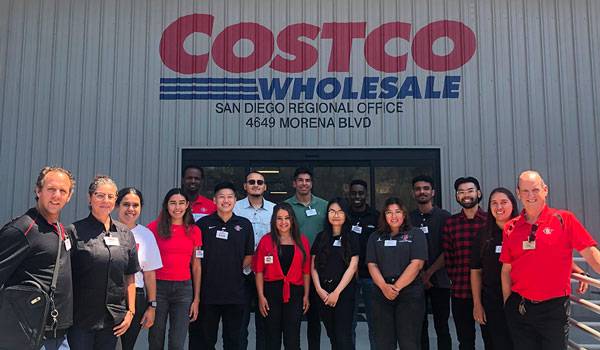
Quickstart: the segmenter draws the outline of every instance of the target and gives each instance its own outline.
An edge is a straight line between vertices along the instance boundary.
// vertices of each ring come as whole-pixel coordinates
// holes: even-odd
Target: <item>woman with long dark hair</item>
[[[129,228],[133,234],[135,239],[138,256],[138,260],[142,271],[135,273],[136,295],[136,311],[131,324],[126,333],[121,336],[122,346],[123,350],[133,350],[141,327],[148,328],[152,327],[155,318],[156,304],[156,281],[155,270],[162,267],[162,263],[159,250],[153,233],[146,227],[137,223],[144,203],[142,193],[137,189],[133,187],[127,187],[120,190],[117,195],[116,204],[118,212],[118,220]]]
[[[200,258],[202,254],[200,248],[202,244],[200,229],[195,225],[191,211],[188,198],[181,188],[173,188],[165,195],[158,219],[149,224],[148,228],[154,233],[159,249],[163,264],[162,268],[156,271],[157,287],[157,304],[155,322],[149,333],[149,348],[158,350],[164,348],[167,318],[170,326],[168,341],[168,349],[183,349],[189,326],[189,322],[196,320],[198,316],[201,271]]]
[[[354,314],[355,292],[355,274],[357,270],[360,249],[357,236],[352,232],[348,205],[344,199],[338,197],[331,200],[327,206],[324,230],[316,236],[311,251],[312,259],[311,272],[316,291],[320,299],[320,314],[330,340],[332,349],[338,350],[355,349],[352,340],[352,326]]]
[[[489,197],[487,213],[488,217],[486,226],[480,230],[473,243],[472,248],[470,280],[474,306],[473,311],[473,318],[482,326],[482,330],[486,335],[486,348],[510,350],[513,346],[504,312],[501,279],[502,263],[498,260],[502,249],[503,237],[502,232],[506,223],[518,215],[518,209],[517,200],[510,190],[500,187],[493,190]]]
[[[299,232],[298,225],[292,207],[286,202],[275,205],[270,223],[271,231],[260,239],[254,259],[255,278],[258,297],[258,306],[260,313],[265,319],[265,341],[267,350],[281,350],[282,336],[284,348],[294,350],[300,349],[300,327],[302,316],[308,309],[309,305],[310,267],[309,246],[308,239]]]
[[[75,240],[72,249],[73,299],[74,326],[68,330],[68,341],[71,349],[78,350],[99,349],[103,350],[116,349],[118,342],[118,337],[122,336],[130,326],[136,311],[135,305],[136,292],[134,275],[139,269],[134,236],[125,225],[117,221],[113,221],[110,215],[114,208],[118,190],[115,182],[108,176],[100,175],[95,177],[88,189],[88,196],[90,212],[88,217],[73,223]]]
[[[397,198],[392,196],[386,200],[380,215],[378,231],[372,234],[368,242],[366,259],[370,273],[374,283],[378,288],[373,291],[372,309],[375,340],[378,349],[396,349],[397,344],[403,350],[417,350],[421,348],[421,331],[425,309],[425,297],[422,279],[418,277],[427,259],[427,241],[422,230],[410,227],[406,206]]]

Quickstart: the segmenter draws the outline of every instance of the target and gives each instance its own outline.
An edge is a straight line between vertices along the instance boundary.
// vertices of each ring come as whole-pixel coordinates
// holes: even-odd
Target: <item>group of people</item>
[[[56,262],[61,264],[54,299],[59,318],[45,326],[42,349],[133,349],[141,327],[148,328],[149,349],[182,349],[188,336],[190,349],[214,349],[221,323],[223,349],[247,349],[250,314],[255,311],[256,349],[300,349],[300,322],[306,318],[308,349],[319,349],[322,322],[333,349],[354,349],[356,323],[360,300],[364,306],[371,349],[429,349],[427,306],[432,310],[438,349],[452,349],[448,322],[451,309],[460,349],[475,349],[475,325],[479,322],[486,349],[567,349],[570,273],[584,271],[572,262],[572,251],[576,248],[594,270],[600,273],[600,255],[595,241],[571,212],[546,206],[548,188],[539,173],[525,170],[519,177],[516,193],[524,208],[519,214],[517,200],[510,190],[500,187],[491,192],[486,213],[480,206],[482,195],[479,181],[473,177],[460,177],[454,182],[455,198],[462,210],[454,215],[434,205],[435,183],[429,175],[416,176],[411,183],[416,209],[410,212],[398,197],[388,197],[379,211],[367,204],[368,184],[359,178],[349,183],[347,198],[337,197],[327,201],[312,194],[314,177],[309,169],[297,168],[292,179],[295,194],[277,205],[263,198],[268,186],[262,173],[251,170],[244,180],[245,198],[237,200],[237,189],[230,181],[216,184],[212,200],[200,195],[205,172],[199,166],[187,166],[182,173],[182,186],[166,192],[157,218],[145,227],[138,222],[144,202],[141,191],[131,186],[119,190],[112,178],[98,175],[88,187],[89,216],[64,227],[59,221],[60,213],[73,194],[75,182],[71,172],[59,167],[43,167],[35,184],[36,206],[23,214],[33,221],[27,228],[12,220],[0,230],[0,286],[10,286],[33,280],[49,290]],[[57,244],[66,252],[57,259]]]

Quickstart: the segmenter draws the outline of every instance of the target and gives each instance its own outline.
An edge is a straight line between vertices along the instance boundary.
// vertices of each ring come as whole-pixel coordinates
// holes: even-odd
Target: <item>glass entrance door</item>
[[[440,161],[438,149],[225,149],[183,149],[182,154],[182,168],[192,164],[203,167],[205,174],[204,195],[212,198],[212,189],[217,182],[224,181],[232,181],[240,191],[240,198],[244,197],[243,189],[244,175],[251,170],[259,171],[264,175],[268,186],[265,198],[277,203],[293,195],[292,179],[294,171],[297,167],[305,167],[311,169],[314,175],[313,194],[328,200],[336,196],[348,197],[349,183],[354,179],[362,179],[369,184],[370,203],[379,209],[387,197],[394,196],[400,197],[410,209],[414,208],[414,202],[411,197],[411,178],[424,173],[431,176],[440,185]],[[443,191],[437,190],[436,204],[440,205]]]

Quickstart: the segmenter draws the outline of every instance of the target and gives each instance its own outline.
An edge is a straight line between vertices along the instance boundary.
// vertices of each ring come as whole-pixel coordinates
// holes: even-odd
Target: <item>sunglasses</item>
[[[528,242],[534,242],[536,237],[536,232],[538,228],[538,226],[537,224],[533,224],[531,230],[531,231],[528,237]]]
[[[255,184],[259,185],[259,186],[264,184],[266,182],[263,180],[258,180],[250,179],[252,180],[247,180],[247,183],[250,185],[255,185]]]

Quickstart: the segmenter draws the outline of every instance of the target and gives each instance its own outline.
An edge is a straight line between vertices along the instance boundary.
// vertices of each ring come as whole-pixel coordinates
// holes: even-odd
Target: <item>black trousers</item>
[[[147,306],[147,302],[144,289],[142,288],[136,288],[136,301],[135,299],[136,309],[135,307],[136,312],[134,316],[130,326],[126,332],[126,333],[121,336],[122,350],[133,350],[138,336],[141,328],[141,320],[146,310]]]
[[[426,290],[425,293],[426,299],[430,300],[437,340],[437,349],[442,350],[452,350],[452,342],[448,322],[450,314],[450,302],[451,290],[448,288],[441,288],[433,287]],[[428,318],[426,313],[425,315],[422,330],[422,335],[421,342],[423,350],[429,350]]]
[[[425,298],[423,289],[421,285],[409,286],[401,291],[397,298],[392,301],[388,300],[378,287],[373,290],[373,324],[375,332],[375,337],[376,345],[378,350],[394,350],[398,344],[401,350],[419,350],[421,347],[421,329],[423,322],[423,316],[425,312]]]
[[[290,285],[290,300],[286,303],[283,302],[283,281],[276,281],[274,282],[264,282],[264,293],[269,305],[269,311],[267,317],[263,318],[258,312],[256,315],[264,321],[266,350],[280,350],[282,343],[282,334],[283,336],[283,345],[286,350],[300,350],[300,328],[303,312],[302,308],[303,304],[304,286]]]
[[[475,325],[475,321],[473,317],[473,299],[464,299],[452,297],[451,299],[452,303],[452,312],[459,344],[459,350],[475,350],[475,340],[476,334]],[[484,344],[486,350],[493,350],[493,348],[490,337],[488,333],[488,329],[485,327],[480,327]]]
[[[485,290],[482,296],[482,301],[486,316],[487,324],[481,328],[486,330],[481,333],[486,334],[489,340],[486,344],[486,350],[511,350],[514,348],[504,310],[503,300],[500,298],[490,298],[485,296]]]
[[[563,350],[567,349],[568,336],[569,330],[568,319],[570,312],[570,302],[568,296],[551,299],[540,303],[534,303],[527,301],[523,301],[521,296],[517,293],[513,292],[505,304],[505,311],[515,350]],[[525,314],[521,315],[518,310],[519,305],[522,301],[525,309]]]
[[[199,312],[200,340],[192,346],[190,341],[190,349],[214,350],[218,335],[219,324],[221,320],[223,324],[222,337],[224,350],[239,350],[241,345],[241,329],[244,310],[244,305],[231,304],[221,305],[203,304],[201,303]]]
[[[321,300],[318,296],[314,287],[311,282],[310,290],[309,294],[310,306],[306,314],[307,324],[307,334],[308,350],[320,350],[320,341],[321,327],[319,307],[317,306]]]
[[[324,304],[322,300],[319,301],[320,315],[330,340],[332,350],[338,350],[355,349],[354,344],[352,340],[352,336],[356,290],[356,283],[352,280],[342,292],[339,297],[335,307],[331,307]],[[325,290],[329,292],[333,291],[337,284],[329,286],[324,284],[322,285]]]

